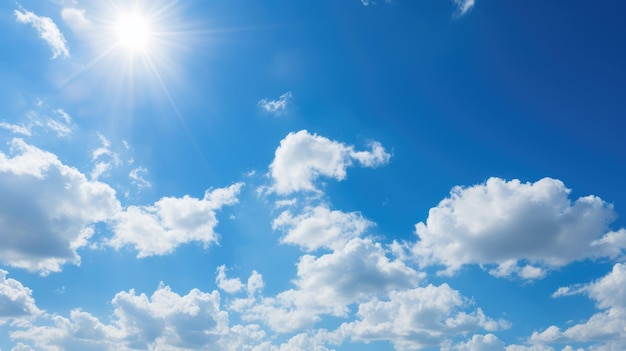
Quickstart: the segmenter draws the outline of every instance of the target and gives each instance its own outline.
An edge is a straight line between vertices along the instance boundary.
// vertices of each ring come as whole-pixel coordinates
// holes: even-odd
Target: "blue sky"
[[[626,56],[623,2],[476,0],[209,1],[25,0],[0,4],[0,328],[0,350],[238,350],[261,351],[329,350],[554,351],[614,351],[626,345],[626,208],[624,118],[626,111]]]

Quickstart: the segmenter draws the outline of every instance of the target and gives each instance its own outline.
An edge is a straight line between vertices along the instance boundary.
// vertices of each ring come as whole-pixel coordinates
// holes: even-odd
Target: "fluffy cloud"
[[[280,96],[277,100],[271,100],[263,99],[259,101],[259,105],[263,110],[276,116],[280,116],[286,113],[288,107],[291,103],[292,99],[292,94],[290,90]]]
[[[114,190],[106,184],[96,181],[90,181],[76,169],[62,164],[55,155],[32,146],[19,139],[13,139],[10,145],[12,157],[0,152],[0,198],[0,224],[3,229],[0,233],[0,261],[9,265],[43,273],[60,270],[62,265],[68,262],[78,264],[81,259],[75,250],[86,245],[89,238],[93,233],[92,224],[109,219],[121,209]]]
[[[48,17],[38,16],[32,12],[24,10],[24,12],[15,9],[14,13],[18,22],[32,25],[36,30],[41,38],[47,42],[53,53],[52,59],[59,57],[57,56],[69,57],[69,51],[66,45],[66,41],[63,35],[55,23]]]
[[[596,342],[600,344],[594,346],[593,350],[617,350],[626,343],[626,264],[619,263],[614,265],[612,271],[597,281],[586,285],[560,289],[555,293],[555,297],[577,294],[585,294],[595,301],[598,308],[603,310],[590,317],[586,322],[574,325],[564,330],[556,326],[551,326],[541,332],[534,332],[529,340],[534,343],[577,342]]]
[[[294,281],[296,288],[281,292],[277,296],[262,298],[258,301],[236,301],[233,305],[233,309],[243,313],[247,320],[261,320],[268,324],[271,328],[280,332],[288,332],[311,326],[320,320],[320,315],[346,316],[349,311],[347,306],[356,302],[368,300],[372,297],[396,289],[416,287],[422,275],[398,260],[390,260],[381,245],[368,239],[354,238],[343,247],[332,253],[317,257],[306,255],[301,258],[297,266],[297,277]]]
[[[256,324],[230,326],[228,313],[220,308],[220,294],[215,291],[208,293],[193,288],[187,295],[179,295],[166,286],[160,285],[152,295],[138,294],[133,290],[120,292],[112,299],[111,304],[114,309],[110,324],[104,322],[87,312],[76,309],[70,312],[69,317],[64,317],[59,315],[47,316],[49,320],[38,326],[27,326],[10,334],[13,340],[28,340],[41,351],[81,351],[85,350],[108,351],[155,350],[176,351],[204,350],[237,351],[288,351],[305,350],[328,351],[322,344],[323,340],[315,335],[298,334],[279,346],[274,345],[267,340],[266,333]],[[29,346],[19,343],[14,350],[30,350]]]
[[[518,180],[507,181],[497,178],[490,178],[485,183],[465,188],[455,187],[451,192],[451,196],[441,201],[438,206],[430,210],[426,223],[421,222],[416,225],[416,233],[420,239],[411,250],[422,265],[442,265],[446,267],[445,273],[452,274],[465,264],[497,265],[489,272],[494,275],[509,277],[515,275],[525,279],[541,278],[547,270],[560,267],[577,260],[589,258],[613,258],[621,256],[626,248],[626,230],[622,229],[616,232],[609,231],[608,226],[616,216],[611,205],[594,196],[581,197],[573,202],[568,197],[570,192],[560,180],[545,178],[533,183],[522,183]]]
[[[355,151],[354,147],[313,134],[308,133],[305,129],[296,133],[290,133],[283,139],[275,153],[275,157],[270,167],[270,174],[274,182],[271,190],[282,195],[286,195],[299,191],[319,191],[313,183],[318,177],[322,176],[342,180],[346,178],[346,169],[356,161],[363,167],[375,167],[386,164],[391,157],[380,143],[375,142],[371,143],[369,151]]]
[[[6,278],[8,272],[0,269],[0,326],[10,321],[18,321],[35,317],[41,314],[42,312],[36,305],[31,290],[25,287],[17,280]]]
[[[224,206],[233,204],[238,201],[237,196],[244,183],[237,183],[228,187],[205,191],[204,198],[196,198],[186,195],[182,198],[170,197],[164,197],[151,206],[130,206],[116,215],[113,221],[114,236],[108,241],[109,245],[117,249],[131,244],[138,252],[137,257],[144,257],[171,253],[175,248],[182,244],[196,241],[208,246],[218,240],[218,235],[213,231],[218,222],[215,212]]]
[[[459,292],[451,288],[446,284],[438,286],[431,285],[412,289],[393,291],[389,294],[389,300],[374,299],[359,305],[357,315],[359,320],[342,324],[339,329],[342,335],[356,341],[390,340],[398,351],[413,350],[439,345],[443,343],[447,337],[483,329],[490,331],[509,327],[508,323],[504,321],[496,321],[486,316],[479,308],[469,312],[462,311],[468,307],[469,302],[461,296]]]
[[[273,229],[283,229],[287,234],[280,240],[284,243],[295,244],[300,246],[309,251],[315,250],[322,247],[334,250],[338,249],[344,246],[350,239],[361,236],[373,223],[365,219],[358,213],[346,213],[339,211],[332,211],[325,206],[321,205],[316,207],[309,207],[305,208],[302,214],[295,216],[288,210],[281,213],[273,222]]]
[[[205,293],[193,288],[187,295],[180,296],[165,286],[161,286],[149,297],[144,294],[137,295],[133,290],[118,293],[112,301],[114,312],[113,322],[109,325],[102,323],[99,319],[88,313],[80,310],[73,310],[68,318],[56,315],[51,317],[53,326],[39,326],[17,331],[11,334],[12,339],[31,340],[38,349],[46,351],[64,350],[68,351],[89,350],[119,350],[142,349],[177,350],[188,350],[205,348],[221,341],[223,336],[229,333],[227,312],[220,310],[220,297],[217,292]]]

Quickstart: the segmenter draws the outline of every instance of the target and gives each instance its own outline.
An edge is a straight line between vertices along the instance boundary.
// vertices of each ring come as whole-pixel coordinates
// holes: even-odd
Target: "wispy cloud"
[[[473,8],[475,4],[475,0],[453,0],[453,1],[457,8],[457,10],[455,14],[459,17],[463,16],[467,13]]]
[[[277,100],[273,100],[263,99],[259,101],[259,104],[263,110],[272,114],[275,116],[279,116],[285,114],[288,108],[292,101],[292,94],[290,90],[280,96]]]
[[[38,100],[36,109],[28,111],[26,115],[27,121],[20,123],[0,122],[0,128],[7,130],[12,133],[30,137],[30,136],[37,135],[37,130],[42,130],[46,132],[54,132],[59,137],[66,137],[73,133],[72,132],[74,127],[73,125],[71,116],[62,109],[50,109],[46,107]]]
[[[39,16],[32,12],[26,10],[20,11],[15,9],[14,13],[18,22],[31,25],[32,27],[36,29],[40,37],[48,43],[53,53],[52,60],[59,56],[66,57],[70,56],[66,41],[62,33],[54,22],[49,17]]]

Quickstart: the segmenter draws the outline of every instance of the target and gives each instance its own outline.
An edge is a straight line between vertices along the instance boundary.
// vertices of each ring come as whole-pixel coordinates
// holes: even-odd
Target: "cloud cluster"
[[[181,198],[173,197],[163,197],[151,206],[130,206],[116,214],[113,223],[114,236],[108,241],[108,245],[118,249],[128,245],[132,246],[138,251],[137,257],[169,254],[177,247],[183,244],[191,242],[199,242],[207,246],[217,241],[218,237],[214,230],[218,223],[216,212],[224,206],[233,204],[238,201],[237,196],[244,183],[235,183],[229,187],[207,190],[203,198],[196,198],[186,195]]]
[[[59,56],[66,57],[70,57],[65,38],[55,23],[49,17],[39,16],[32,12],[24,10],[25,11],[15,10],[14,13],[18,22],[26,24],[30,24],[33,28],[35,28],[39,35],[50,47],[53,53],[52,60]]]
[[[524,279],[542,278],[548,270],[564,266],[574,261],[590,258],[614,258],[622,255],[626,247],[626,230],[610,231],[608,226],[616,216],[611,205],[594,196],[581,197],[573,201],[569,199],[569,191],[560,180],[545,178],[533,183],[523,183],[518,180],[507,181],[499,178],[490,178],[485,183],[469,187],[454,187],[449,197],[430,210],[426,223],[421,222],[416,225],[418,240],[411,250],[422,266],[441,265],[447,269],[441,273],[451,274],[459,270],[463,265],[474,264],[485,266],[496,266],[489,273],[503,277],[519,276]]]
[[[243,315],[246,320],[261,320],[277,332],[291,332],[312,326],[321,319],[321,315],[347,316],[349,305],[392,290],[417,286],[422,275],[398,260],[390,260],[381,245],[370,240],[357,238],[352,240],[339,250],[317,257],[310,255],[303,255],[297,265],[297,276],[294,280],[295,288],[284,291],[272,297],[247,298],[235,301],[232,308]]]
[[[0,247],[0,261],[8,265],[44,273],[60,271],[62,265],[68,262],[77,264],[81,261],[76,250],[86,245],[93,232],[92,224],[109,219],[122,208],[114,190],[106,184],[96,181],[91,181],[76,169],[63,164],[55,155],[28,144],[21,139],[13,139],[11,143],[11,156],[0,151],[0,191],[3,195],[0,199],[0,222],[3,229],[0,233],[0,238],[3,243]]]
[[[568,287],[561,288],[555,292],[554,297],[558,297],[576,294],[585,294],[595,301],[598,308],[603,310],[590,317],[587,321],[571,326],[564,330],[554,325],[547,328],[543,331],[532,333],[529,342],[541,344],[547,343],[586,342],[595,342],[600,344],[594,346],[592,350],[616,350],[626,344],[626,263],[616,263],[608,274],[595,282],[580,286]]]
[[[461,309],[467,307],[469,301],[463,298],[458,291],[451,288],[446,284],[438,286],[430,285],[407,290],[393,291],[389,294],[389,300],[374,299],[359,305],[356,321],[342,324],[339,330],[344,335],[349,335],[353,341],[359,341],[390,340],[398,351],[415,350],[439,345],[449,336],[463,334],[481,329],[493,331],[510,327],[507,321],[496,321],[486,316],[479,308],[467,313]]]
[[[353,165],[355,161],[364,167],[376,167],[386,164],[391,156],[379,142],[372,142],[368,151],[355,151],[354,147],[313,134],[305,130],[294,133],[289,133],[281,142],[275,153],[275,157],[270,167],[270,175],[274,183],[270,190],[282,195],[286,195],[300,191],[314,192],[319,190],[314,183],[320,176],[342,180],[346,178],[346,169]]]
[[[11,123],[4,121],[0,123],[0,128],[7,130],[14,134],[18,134],[25,137],[30,137],[39,130],[55,133],[58,138],[66,137],[72,134],[73,130],[73,125],[71,116],[65,111],[62,109],[56,109],[47,111],[48,113],[41,111],[41,105],[38,110],[32,110],[27,113],[27,121],[22,123]]]

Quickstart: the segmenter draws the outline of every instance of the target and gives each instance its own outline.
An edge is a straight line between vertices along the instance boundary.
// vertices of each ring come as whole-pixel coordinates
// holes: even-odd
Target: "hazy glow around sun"
[[[153,36],[153,30],[148,19],[137,11],[125,13],[120,15],[116,22],[114,30],[118,45],[130,52],[141,51],[148,49]]]

